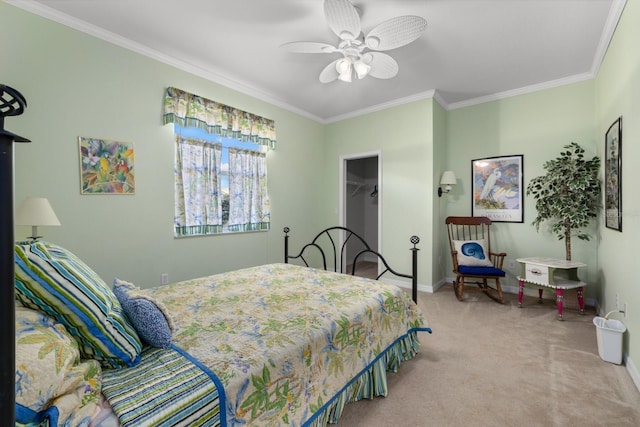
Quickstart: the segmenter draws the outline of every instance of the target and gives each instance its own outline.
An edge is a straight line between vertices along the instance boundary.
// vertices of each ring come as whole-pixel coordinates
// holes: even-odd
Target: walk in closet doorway
[[[345,155],[341,161],[341,217],[342,225],[356,232],[366,240],[374,251],[378,251],[381,246],[381,222],[382,188],[380,180],[381,172],[381,160],[379,152]],[[356,269],[356,275],[375,278],[379,272],[377,258],[369,254],[359,257]],[[346,265],[351,265],[355,256],[363,248],[347,243],[347,255]]]

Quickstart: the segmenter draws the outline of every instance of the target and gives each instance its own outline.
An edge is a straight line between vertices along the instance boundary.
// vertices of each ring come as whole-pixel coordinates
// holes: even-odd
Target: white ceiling
[[[352,0],[361,13],[362,30],[365,34],[382,21],[400,15],[424,16],[428,23],[425,33],[412,44],[387,52],[399,63],[399,74],[386,81],[369,77],[349,83],[338,81],[326,84],[319,82],[318,75],[338,54],[304,54],[287,52],[279,46],[290,41],[315,41],[337,45],[338,39],[326,24],[321,0],[4,0],[11,4],[186,70],[242,92],[325,123],[409,101],[434,96],[443,107],[450,109],[591,78],[596,74],[626,0]],[[201,94],[214,99],[216,94]]]

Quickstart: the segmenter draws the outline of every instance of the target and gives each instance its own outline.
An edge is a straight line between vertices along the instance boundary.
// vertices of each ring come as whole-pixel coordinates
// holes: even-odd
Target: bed
[[[157,287],[143,289],[119,277],[108,286],[93,270],[67,249],[45,241],[18,242],[15,247],[16,349],[16,419],[18,425],[35,425],[46,420],[50,425],[113,426],[201,425],[206,426],[266,425],[319,426],[337,422],[346,403],[387,394],[386,371],[396,371],[401,363],[414,357],[419,349],[418,332],[432,332],[416,303],[418,238],[412,237],[412,274],[398,273],[356,233],[343,227],[332,227],[321,232],[297,254],[289,255],[289,229],[285,229],[284,262],[267,264]],[[354,275],[358,259],[372,255],[380,258],[380,276],[386,273],[411,279],[412,295],[394,284]]]

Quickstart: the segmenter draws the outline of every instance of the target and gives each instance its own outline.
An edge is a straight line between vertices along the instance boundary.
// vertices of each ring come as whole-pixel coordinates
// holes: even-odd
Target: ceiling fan
[[[281,47],[291,52],[298,53],[341,53],[342,57],[333,61],[324,68],[318,78],[323,83],[328,83],[337,79],[350,83],[354,77],[361,79],[368,75],[380,79],[390,79],[397,75],[399,67],[396,61],[390,55],[380,52],[398,48],[406,45],[418,39],[426,29],[427,23],[424,18],[412,15],[399,16],[385,21],[378,25],[365,35],[362,33],[359,13],[357,8],[348,0],[324,0],[324,11],[328,25],[335,34],[341,39],[337,46],[319,42],[307,42],[303,41],[287,43]]]

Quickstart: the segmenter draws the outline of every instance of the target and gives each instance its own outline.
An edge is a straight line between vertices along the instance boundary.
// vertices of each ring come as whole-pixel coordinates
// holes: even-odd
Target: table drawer
[[[531,264],[527,263],[525,268],[526,268],[525,280],[541,284],[549,284],[549,270],[547,266],[540,265],[536,264]]]

